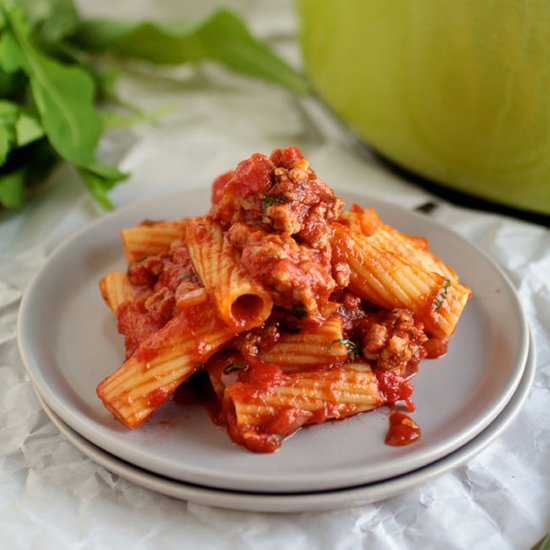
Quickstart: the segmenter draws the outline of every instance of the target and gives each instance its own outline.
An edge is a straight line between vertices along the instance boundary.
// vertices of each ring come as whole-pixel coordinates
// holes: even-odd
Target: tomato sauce
[[[386,444],[392,446],[403,446],[408,445],[419,439],[421,435],[421,431],[417,424],[406,414],[401,412],[392,412],[389,417],[390,425],[385,441]]]
[[[186,246],[178,246],[163,254],[143,258],[128,267],[128,280],[133,285],[137,296],[132,300],[125,300],[118,308],[116,314],[119,332],[125,336],[125,350],[126,358],[131,357],[139,345],[164,327],[174,316],[177,311],[176,305],[178,294],[183,291],[188,292],[201,286],[196,272],[193,266]]]
[[[392,371],[387,371],[376,369],[375,372],[378,382],[380,391],[385,399],[386,403],[391,405],[401,401],[403,401],[408,410],[413,411],[415,410],[415,406],[412,400],[412,396],[414,388],[410,382],[398,374]]]

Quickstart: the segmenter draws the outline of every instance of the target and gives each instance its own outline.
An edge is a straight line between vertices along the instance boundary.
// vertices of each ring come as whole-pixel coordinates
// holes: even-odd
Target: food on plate
[[[414,411],[411,380],[422,360],[443,355],[471,293],[452,268],[430,252],[425,238],[406,235],[383,222],[374,210],[354,204],[344,212],[344,203],[316,174],[296,147],[274,150],[269,157],[256,153],[213,181],[211,208],[205,215],[178,220],[146,221],[121,232],[128,270],[105,274],[100,283],[101,294],[114,315],[125,342],[125,362],[97,386],[97,394],[114,417],[131,429],[138,428],[166,401],[176,395],[177,402],[195,401],[190,390],[207,380],[210,398],[216,403],[214,419],[225,426],[232,440],[255,452],[274,452],[284,439],[302,427],[341,419],[387,404],[392,412],[387,444],[403,445],[420,438],[420,429],[404,411]]]

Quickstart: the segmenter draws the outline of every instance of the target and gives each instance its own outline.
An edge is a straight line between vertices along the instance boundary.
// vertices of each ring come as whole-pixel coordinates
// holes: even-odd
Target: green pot
[[[301,42],[305,66],[314,88],[321,97],[352,130],[388,159],[415,173],[460,191],[510,206],[546,214],[550,214],[550,2],[533,0],[298,0]]]

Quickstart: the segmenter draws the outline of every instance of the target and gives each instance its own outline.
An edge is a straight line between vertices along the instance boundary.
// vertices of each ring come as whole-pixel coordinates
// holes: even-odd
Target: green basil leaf
[[[18,147],[21,147],[44,136],[44,132],[38,119],[34,116],[22,109],[20,105],[14,102],[6,100],[0,100],[0,124],[9,135],[9,140]]]
[[[0,100],[0,123],[15,123],[20,112],[20,105],[12,101],[6,100]]]
[[[37,118],[25,112],[21,112],[15,124],[15,134],[17,146],[22,147],[32,142],[42,138],[45,134],[40,122]]]
[[[252,36],[242,20],[237,16],[229,11],[221,10],[213,15],[207,23],[199,31],[200,41],[207,54],[207,58],[220,62],[232,70],[251,76],[264,79],[286,87],[295,92],[302,94],[308,93],[309,89],[307,82],[303,76],[270,50],[267,46]]]
[[[102,165],[98,163],[90,163],[90,165],[77,167],[77,171],[96,200],[106,209],[111,210],[113,207],[112,203],[106,193],[119,182],[123,181],[128,178],[128,174],[121,172],[115,167],[106,165]]]
[[[280,196],[275,196],[263,194],[261,196],[263,214],[266,214],[268,208],[273,205],[278,204],[287,204],[291,201],[284,195]]]
[[[10,130],[10,127],[2,124],[0,126],[0,165],[3,165],[6,159],[11,148],[12,138],[12,134]]]
[[[290,66],[250,33],[245,24],[236,14],[226,10],[219,10],[201,21],[194,23],[187,22],[175,23],[132,22],[101,19],[83,20],[70,40],[79,47],[89,51],[99,53],[108,51],[122,57],[142,60],[157,64],[175,65],[206,60],[216,61],[235,71],[279,84],[299,93],[306,93],[309,89],[303,76]]]
[[[451,283],[450,279],[446,278],[443,287],[438,295],[434,301],[432,306],[434,310],[438,310],[441,306],[447,296],[449,287],[450,287]]]
[[[139,124],[156,124],[164,116],[175,109],[175,106],[168,104],[148,113],[141,111],[137,107],[130,105],[126,105],[126,101],[121,104],[133,114],[129,115],[122,115],[113,111],[103,113],[102,116],[105,128],[125,128]]]
[[[22,53],[12,33],[4,31],[0,38],[0,66],[6,74],[14,73],[20,69],[24,61],[22,55]]]
[[[5,207],[11,209],[18,209],[23,206],[25,194],[25,171],[21,169],[1,176],[0,174],[0,204]]]
[[[537,544],[530,549],[532,550],[550,550],[550,534],[548,534],[542,538]]]
[[[12,8],[4,11],[8,27],[19,49],[21,67],[29,78],[34,101],[39,112],[44,130],[53,146],[61,156],[77,165],[86,165],[93,162],[95,148],[103,128],[101,119],[94,105],[95,91],[93,80],[86,71],[76,66],[66,66],[41,53],[34,44],[29,33],[29,29],[20,10]]]
[[[52,147],[48,139],[44,138],[37,140],[13,150],[10,154],[9,160],[9,164],[14,167],[21,167],[25,169],[25,185],[28,188],[41,183],[47,178],[56,164],[60,161],[60,157]]]
[[[101,70],[95,70],[94,76],[96,80],[99,96],[117,102],[119,101],[119,97],[116,88],[117,83],[121,73],[121,68],[114,66],[109,66]]]
[[[351,340],[342,338],[336,339],[331,342],[326,351],[329,352],[333,345],[338,343],[343,345],[346,349],[348,353],[351,360],[353,360],[357,358],[359,354],[359,350],[357,344]]]
[[[226,366],[223,370],[223,374],[228,374],[232,372],[245,369],[247,365],[239,363],[230,363],[230,364]]]
[[[18,4],[24,11],[37,41],[49,45],[56,44],[66,36],[73,33],[78,26],[79,18],[77,10],[72,0],[18,0]]]
[[[20,111],[19,106],[13,102],[0,100],[0,167],[7,161],[8,155],[14,147],[16,141],[15,128],[15,124],[18,118]]]

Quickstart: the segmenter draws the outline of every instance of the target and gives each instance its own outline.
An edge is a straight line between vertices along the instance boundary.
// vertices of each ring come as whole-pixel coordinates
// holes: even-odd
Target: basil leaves
[[[168,22],[137,22],[103,19],[86,19],[80,16],[72,0],[0,0],[0,207],[17,210],[23,206],[33,184],[46,178],[50,169],[60,160],[71,163],[96,200],[107,209],[113,207],[107,193],[114,186],[128,177],[116,167],[104,164],[96,158],[96,149],[109,121],[120,126],[137,122],[148,122],[151,118],[116,95],[114,84],[126,59],[135,59],[158,65],[173,65],[214,61],[233,71],[283,86],[296,93],[308,93],[308,85],[303,77],[251,34],[242,20],[230,11],[220,10],[200,21]],[[106,99],[131,111],[131,118],[99,112],[99,103]]]

